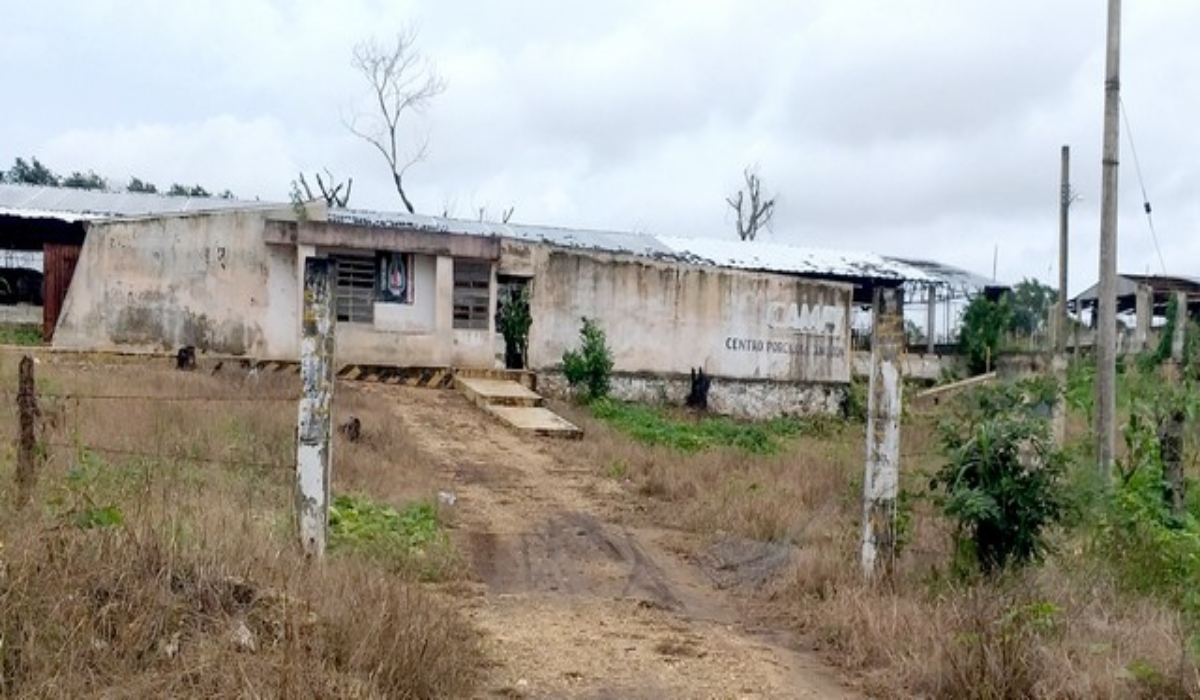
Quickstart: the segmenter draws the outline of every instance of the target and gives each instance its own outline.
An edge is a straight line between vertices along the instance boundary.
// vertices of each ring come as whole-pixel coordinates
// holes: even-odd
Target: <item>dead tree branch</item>
[[[774,197],[763,197],[761,190],[761,180],[752,167],[748,167],[744,170],[745,188],[738,191],[736,196],[726,198],[727,203],[735,211],[737,231],[740,241],[754,241],[759,230],[769,225],[774,213],[776,201]],[[745,202],[748,195],[750,202]]]
[[[396,189],[406,209],[413,214],[415,210],[404,188],[404,176],[410,167],[426,158],[428,150],[428,137],[413,151],[405,154],[397,144],[401,136],[401,119],[409,113],[423,113],[432,99],[444,91],[445,83],[431,63],[423,59],[416,48],[417,32],[412,28],[405,28],[397,35],[394,44],[385,45],[373,39],[357,44],[353,51],[353,66],[369,84],[373,106],[370,113],[358,112],[344,124],[351,132],[375,148],[387,162]]]

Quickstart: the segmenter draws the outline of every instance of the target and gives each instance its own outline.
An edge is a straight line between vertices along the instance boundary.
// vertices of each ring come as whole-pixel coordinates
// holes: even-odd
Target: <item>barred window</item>
[[[489,326],[490,284],[490,263],[482,261],[455,259],[454,263],[453,276],[453,329],[466,329],[487,330]]]
[[[376,294],[376,257],[373,253],[366,255],[335,255],[330,257],[336,262],[335,285],[335,299],[337,322],[373,324],[373,306]]]

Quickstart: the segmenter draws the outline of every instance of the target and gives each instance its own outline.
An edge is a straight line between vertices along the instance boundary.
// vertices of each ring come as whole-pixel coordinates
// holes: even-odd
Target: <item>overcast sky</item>
[[[1103,110],[1105,0],[588,0],[510,0],[503,2],[368,0],[43,0],[6,5],[0,28],[0,163],[35,155],[58,172],[92,169],[121,183],[133,174],[164,187],[176,181],[283,202],[297,173],[328,167],[340,178],[354,177],[353,207],[394,210],[401,206],[380,155],[348,133],[341,118],[365,107],[366,85],[351,67],[351,47],[371,35],[387,39],[407,23],[420,27],[419,45],[446,79],[448,89],[406,133],[430,138],[429,158],[409,173],[411,196],[419,212],[473,218],[515,206],[514,221],[692,237],[735,237],[733,219],[724,199],[739,187],[743,168],[752,163],[779,202],[773,228],[762,237],[774,242],[932,258],[991,275],[995,250],[999,278],[1056,280],[1059,148],[1071,144],[1075,190],[1083,197],[1072,207],[1071,288],[1076,292],[1096,279]],[[1193,0],[1125,2],[1121,90],[1166,266],[1170,273],[1200,275],[1200,4]],[[1126,272],[1162,272],[1145,214],[1128,133],[1122,129],[1119,269]]]

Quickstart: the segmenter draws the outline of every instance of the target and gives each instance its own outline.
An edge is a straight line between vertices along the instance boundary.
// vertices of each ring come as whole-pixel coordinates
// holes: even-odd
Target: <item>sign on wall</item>
[[[413,287],[412,272],[413,254],[392,252],[380,252],[377,257],[377,289],[379,301],[389,303],[398,303],[409,304],[413,303]]]
[[[615,260],[570,253],[551,253],[540,272],[539,292],[534,299],[531,357],[534,367],[554,367],[566,350],[577,346],[580,317],[595,318],[605,330],[618,372],[685,374],[692,368],[702,367],[708,375],[739,379],[808,382],[849,382],[851,373],[850,318],[852,286],[765,273]]]

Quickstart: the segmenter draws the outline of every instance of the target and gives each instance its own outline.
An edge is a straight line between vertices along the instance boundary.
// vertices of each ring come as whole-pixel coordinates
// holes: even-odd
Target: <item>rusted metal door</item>
[[[51,244],[44,244],[43,266],[43,337],[46,342],[51,342],[81,251],[81,245]]]

